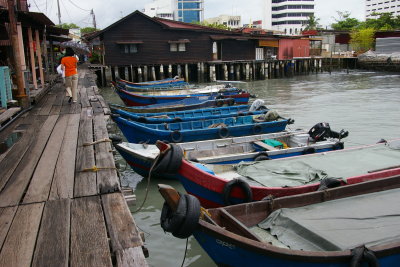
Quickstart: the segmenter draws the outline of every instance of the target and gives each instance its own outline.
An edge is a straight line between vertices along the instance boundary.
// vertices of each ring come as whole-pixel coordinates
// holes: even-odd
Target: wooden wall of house
[[[113,27],[109,30],[104,32],[103,40],[105,47],[105,64],[113,66],[134,65],[168,64],[204,62],[213,60],[212,49],[213,40],[209,36],[216,33],[210,32],[202,32],[191,30],[184,30],[166,29],[161,25],[139,14],[135,14]],[[255,43],[251,41],[224,40],[222,48],[222,60],[255,60]],[[138,52],[130,54],[122,53],[116,41],[133,41],[131,40],[143,41],[143,44],[137,44]],[[176,41],[182,39],[187,39],[191,42],[186,43],[186,52],[171,52],[169,41]]]

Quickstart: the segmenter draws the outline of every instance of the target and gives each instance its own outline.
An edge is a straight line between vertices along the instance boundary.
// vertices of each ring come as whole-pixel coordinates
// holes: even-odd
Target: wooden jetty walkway
[[[78,103],[68,103],[63,87],[59,82],[46,94],[40,102],[0,133],[0,143],[10,136],[18,137],[14,144],[0,156],[0,266],[147,266],[142,249],[143,243],[132,216],[122,193],[106,128],[106,118],[109,111],[95,84],[95,75],[87,69],[79,69],[79,85],[80,91]]]

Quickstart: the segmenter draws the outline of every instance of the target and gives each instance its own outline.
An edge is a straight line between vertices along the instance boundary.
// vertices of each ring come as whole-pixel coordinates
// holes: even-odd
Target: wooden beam
[[[32,80],[34,87],[34,89],[38,89],[36,73],[36,66],[34,50],[33,45],[35,44],[33,43],[32,30],[30,26],[28,29],[29,53],[30,55],[30,57],[31,70]]]
[[[43,69],[42,56],[40,40],[39,31],[37,28],[35,31],[36,47],[36,51],[38,59],[39,67],[39,71],[40,75],[41,83],[42,88],[44,88],[45,83],[43,82],[45,81]]]

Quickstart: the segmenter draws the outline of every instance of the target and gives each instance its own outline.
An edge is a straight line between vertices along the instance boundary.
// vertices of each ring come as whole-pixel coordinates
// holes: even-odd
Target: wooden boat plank
[[[80,101],[83,108],[88,107],[90,107],[89,99],[87,93],[87,88],[85,87],[81,87],[80,90]]]
[[[83,146],[84,143],[93,143],[93,114],[91,108],[83,108],[80,116],[79,131],[79,135],[77,147],[76,162],[76,171],[74,187],[74,197],[89,196],[97,194],[96,172],[92,171],[85,171],[91,168],[96,164],[94,155],[95,151],[93,146]]]
[[[10,177],[28,149],[30,145],[33,141],[32,135],[41,127],[45,120],[45,117],[41,117],[33,116],[28,119],[24,119],[21,125],[29,125],[29,128],[23,134],[21,138],[15,145],[11,147],[7,153],[7,157],[2,158],[0,162],[0,169],[2,170],[2,174],[0,177],[0,191],[4,187]]]
[[[113,193],[101,196],[104,213],[111,242],[111,248],[113,252],[120,251],[129,248],[140,247],[144,245],[140,237],[140,235],[127,205],[121,193]]]
[[[3,246],[0,253],[0,266],[30,266],[31,263],[38,231],[43,210],[44,203],[38,203],[34,204],[19,206],[14,218]]]
[[[38,115],[45,116],[51,115],[50,114],[50,113],[52,109],[53,105],[57,98],[57,95],[55,94],[49,94],[49,95],[44,106],[43,105]]]
[[[77,147],[79,126],[80,114],[70,114],[64,138],[62,144],[60,152],[55,170],[49,198],[50,200],[68,198],[73,198],[74,181],[75,171],[75,163]]]
[[[0,248],[3,246],[4,242],[12,222],[17,209],[16,205],[15,207],[1,208],[0,209]]]
[[[97,168],[107,168],[98,172],[97,173],[98,192],[102,193],[120,191],[119,181],[116,170],[112,153],[110,151],[112,150],[110,142],[102,142],[95,144],[95,148],[96,154],[95,153]],[[96,114],[93,119],[94,129],[94,135],[95,141],[104,140],[109,139],[108,132],[105,122],[104,114]]]
[[[19,203],[28,185],[39,160],[44,149],[56,123],[59,116],[57,115],[49,116],[41,128],[37,133],[37,135],[33,134],[30,138],[33,139],[32,143],[29,148],[29,153],[25,153],[20,163],[11,176],[0,195],[0,206],[5,207],[15,205]]]
[[[108,243],[107,232],[100,200],[96,195],[95,197],[78,198],[73,200],[71,206],[71,231],[70,266],[112,266],[111,257]]]
[[[270,151],[279,150],[274,147],[269,145],[268,145],[261,141],[254,141],[253,143],[263,148],[268,151]]]
[[[20,111],[21,111],[21,108],[19,107],[15,107],[17,108],[10,108],[8,109],[4,112],[0,114],[0,125],[2,124],[9,119],[15,115]]]
[[[35,170],[27,191],[24,198],[23,203],[30,203],[46,201],[48,198],[55,168],[60,151],[61,147],[67,127],[69,117],[65,115],[59,117],[57,122],[51,135]]]
[[[68,266],[69,256],[70,217],[70,199],[64,199],[62,200],[50,201],[46,202],[40,227],[32,264],[31,266]]]
[[[135,248],[130,248],[122,250],[116,252],[116,256],[117,266],[126,267],[130,266],[133,267],[144,267],[148,266],[148,265],[144,257],[141,247],[133,247]]]

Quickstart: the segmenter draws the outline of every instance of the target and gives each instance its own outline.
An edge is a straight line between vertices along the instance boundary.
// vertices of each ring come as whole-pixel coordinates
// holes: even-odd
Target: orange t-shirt
[[[61,61],[61,64],[64,65],[65,69],[65,77],[71,76],[77,74],[77,63],[78,61],[75,56],[70,56],[66,57],[63,57]]]

